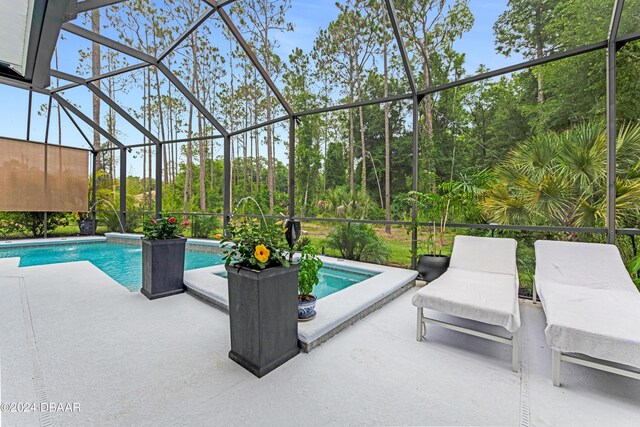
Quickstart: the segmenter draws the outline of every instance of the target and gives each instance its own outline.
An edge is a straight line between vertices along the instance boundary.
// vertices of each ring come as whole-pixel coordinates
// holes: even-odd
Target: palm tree
[[[324,211],[326,216],[353,219],[363,219],[367,218],[369,213],[375,208],[375,204],[367,192],[361,189],[355,189],[352,193],[348,187],[341,186],[328,191],[324,199],[319,202],[319,207]]]
[[[496,168],[496,181],[487,192],[483,205],[485,214],[490,222],[509,224],[554,225],[585,227],[601,226],[605,223],[606,211],[606,145],[606,127],[604,123],[598,121],[582,123],[559,134],[551,132],[536,136],[526,141],[512,151],[507,161]],[[616,209],[618,226],[635,226],[638,218],[638,207],[640,203],[640,124],[626,124],[619,128],[617,139]]]

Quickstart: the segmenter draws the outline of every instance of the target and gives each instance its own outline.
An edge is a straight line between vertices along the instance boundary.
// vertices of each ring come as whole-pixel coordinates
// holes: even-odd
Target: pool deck
[[[553,387],[550,380],[551,356],[544,339],[544,314],[539,306],[521,302],[523,325],[523,362],[521,375],[510,370],[510,347],[436,327],[428,328],[428,341],[415,341],[415,311],[410,302],[413,288],[308,354],[301,354],[259,380],[226,357],[229,349],[229,327],[227,315],[187,294],[151,301],[136,292],[129,292],[87,261],[16,269],[0,267],[0,350],[2,402],[78,402],[80,412],[2,413],[2,425],[168,425],[517,425],[634,426],[640,424],[640,382],[572,364],[562,364],[562,388]]]

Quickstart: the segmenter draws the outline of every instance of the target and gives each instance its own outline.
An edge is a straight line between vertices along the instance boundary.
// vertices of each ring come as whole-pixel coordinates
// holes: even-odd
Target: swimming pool
[[[20,267],[24,267],[78,261],[89,261],[123,286],[131,291],[139,291],[142,286],[142,250],[140,246],[128,245],[103,242],[99,243],[71,243],[48,245],[29,246],[10,248],[0,248],[0,258],[13,257],[20,257]],[[314,293],[319,299],[375,276],[378,273],[344,268],[340,266],[325,264],[319,271],[319,283],[314,289]],[[221,254],[206,252],[190,251],[188,244],[185,256],[185,270],[190,270],[217,265],[224,264]],[[222,271],[219,276],[226,277],[226,271]]]
[[[342,268],[332,264],[330,265],[325,263],[319,271],[319,283],[314,287],[313,294],[319,299],[349,287],[350,286],[375,276],[378,273],[361,271],[353,269]],[[227,272],[223,271],[216,274],[221,277],[227,278]]]
[[[0,248],[0,258],[11,257],[20,257],[20,267],[33,266],[76,261],[89,261],[123,286],[131,291],[140,291],[142,284],[142,251],[140,246],[125,245],[109,243],[81,243],[73,244],[46,245],[10,248],[11,249]],[[187,251],[185,257],[185,271],[224,263],[221,255],[213,253],[189,251],[187,245]]]

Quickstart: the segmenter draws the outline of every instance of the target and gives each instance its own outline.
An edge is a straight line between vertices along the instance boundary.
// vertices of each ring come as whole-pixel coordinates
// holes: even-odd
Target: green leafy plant
[[[104,225],[110,231],[121,232],[120,223],[118,215],[112,212],[99,212],[96,217],[100,225]],[[141,216],[136,215],[132,214],[125,215],[124,231],[128,233],[134,232],[140,225]]]
[[[189,221],[184,221],[180,224],[175,217],[163,217],[156,219],[150,218],[143,223],[143,230],[144,238],[148,240],[163,240],[176,238],[181,228],[189,225]]]
[[[194,216],[191,225],[191,233],[192,237],[197,238],[209,238],[214,231],[221,228],[221,224],[219,219],[215,217],[203,216]]]
[[[300,265],[298,279],[299,299],[304,301],[309,299],[309,295],[313,292],[313,288],[319,283],[319,270],[323,265],[322,261],[318,258],[317,253],[314,247],[310,245],[305,245],[302,249],[302,254],[299,261]]]
[[[347,222],[349,223],[340,223],[333,228],[326,240],[326,244],[331,248],[338,250],[343,258],[358,261],[365,261],[377,263],[383,263],[388,259],[390,251],[388,247],[369,224]]]
[[[263,217],[261,221],[257,219],[244,221],[230,225],[228,237],[221,240],[222,245],[225,249],[224,259],[226,265],[232,264],[236,266],[261,270],[272,267],[283,266],[289,268],[290,264],[287,258],[289,254],[289,248],[285,238],[286,229],[281,221],[269,221]]]
[[[450,181],[441,183],[436,187],[434,192],[423,193],[416,191],[408,192],[406,202],[416,203],[418,210],[418,216],[411,226],[410,230],[420,227],[420,223],[426,223],[427,236],[420,246],[427,254],[441,255],[445,242],[445,234],[448,222],[453,216],[464,221],[469,219],[474,220],[477,215],[477,201],[482,192],[488,176],[487,172],[482,172],[472,177],[464,177],[463,181]]]
[[[304,247],[311,244],[311,238],[307,236],[303,236],[305,237],[301,237],[297,242],[295,246],[295,249],[298,251],[302,251]]]
[[[640,255],[638,255],[632,259],[627,265],[627,268],[632,278],[638,289],[639,291],[640,289]]]
[[[10,233],[16,232],[25,236],[40,237],[44,235],[45,221],[43,212],[6,212],[3,227]],[[57,227],[69,224],[69,214],[62,212],[51,212],[47,214],[47,230],[52,233]]]
[[[504,224],[556,225],[578,227],[596,227],[604,225],[606,216],[607,162],[607,139],[605,122],[600,121],[587,121],[559,133],[549,132],[537,135],[525,141],[512,150],[506,160],[495,168],[496,181],[486,193],[483,205],[488,221]],[[616,173],[616,223],[620,226],[624,224],[636,224],[640,199],[640,123],[630,123],[619,126],[616,141],[617,164]]]

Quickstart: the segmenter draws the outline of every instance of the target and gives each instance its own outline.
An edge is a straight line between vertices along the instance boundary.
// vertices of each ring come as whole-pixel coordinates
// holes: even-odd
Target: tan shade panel
[[[0,211],[83,212],[88,210],[88,151],[76,149],[49,144],[34,143],[26,141],[0,138]]]

